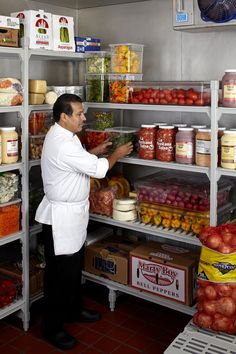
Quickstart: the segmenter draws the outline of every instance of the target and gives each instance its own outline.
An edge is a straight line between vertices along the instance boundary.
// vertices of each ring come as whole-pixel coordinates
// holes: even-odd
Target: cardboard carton
[[[19,21],[19,19],[14,17],[0,16],[0,46],[14,47],[18,47],[18,34],[20,26]]]
[[[197,286],[196,284],[198,263],[199,259],[197,253],[186,250],[186,252],[181,252],[179,250],[184,248],[177,247],[177,252],[174,251],[174,247],[172,245],[168,248],[168,244],[160,244],[153,242],[151,242],[144,245],[141,245],[131,251],[130,256],[130,282],[131,286],[169,299],[174,300],[187,305],[192,305],[196,297]]]
[[[75,37],[75,51],[83,53],[87,51],[100,51],[100,47],[101,43],[100,39],[93,38],[89,37]]]
[[[75,52],[74,30],[74,22],[73,17],[54,15],[52,15],[53,37],[53,50],[64,51],[70,51]]]

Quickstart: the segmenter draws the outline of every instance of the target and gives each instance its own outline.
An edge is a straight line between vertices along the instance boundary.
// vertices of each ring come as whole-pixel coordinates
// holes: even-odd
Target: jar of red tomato
[[[175,140],[175,133],[174,126],[160,126],[157,132],[156,143],[156,159],[161,161],[168,162],[174,161]]]
[[[141,125],[141,128],[139,132],[139,157],[143,159],[149,159],[147,160],[155,159],[155,152],[156,132],[156,127],[153,123],[153,125]]]

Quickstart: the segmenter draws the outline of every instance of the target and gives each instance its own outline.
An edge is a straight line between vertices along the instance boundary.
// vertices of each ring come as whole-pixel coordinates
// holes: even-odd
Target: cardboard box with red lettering
[[[46,49],[51,50],[53,42],[52,41],[52,17],[51,13],[47,13],[42,10],[34,11],[36,10],[26,10],[13,13],[11,15],[19,18],[21,27],[20,34],[20,39],[21,45],[26,44],[29,48],[34,49]]]
[[[74,28],[74,21],[73,17],[54,15],[52,15],[53,35],[53,50],[64,51],[70,51],[75,52]]]
[[[14,47],[18,47],[18,37],[19,27],[20,29],[19,19],[15,17],[1,16],[0,17],[0,46]]]
[[[108,239],[90,245],[85,248],[85,263],[84,267],[86,271],[105,278],[124,284],[128,284],[129,280],[129,255],[131,250],[137,246],[138,241],[126,240],[120,240],[112,237]]]
[[[187,305],[192,305],[196,298],[197,285],[196,280],[199,257],[196,252],[192,252],[181,247],[174,247],[173,245],[161,244],[155,242],[151,242],[144,245],[141,245],[131,251],[130,256],[130,286],[173,300],[174,300]]]

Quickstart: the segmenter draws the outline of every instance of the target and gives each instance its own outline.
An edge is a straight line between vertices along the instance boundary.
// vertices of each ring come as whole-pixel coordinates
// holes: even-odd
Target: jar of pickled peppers
[[[141,128],[139,132],[139,157],[143,159],[149,159],[147,160],[155,159],[155,153],[156,133],[156,127],[153,123],[153,125],[141,125]]]

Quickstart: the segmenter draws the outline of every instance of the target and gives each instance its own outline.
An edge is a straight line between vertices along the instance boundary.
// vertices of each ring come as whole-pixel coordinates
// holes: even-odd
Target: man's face
[[[86,120],[86,118],[84,114],[84,110],[82,104],[77,102],[72,102],[71,105],[73,112],[71,116],[65,115],[63,122],[63,127],[68,130],[72,132],[72,133],[76,133],[81,131]]]

